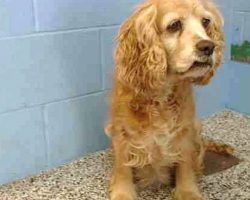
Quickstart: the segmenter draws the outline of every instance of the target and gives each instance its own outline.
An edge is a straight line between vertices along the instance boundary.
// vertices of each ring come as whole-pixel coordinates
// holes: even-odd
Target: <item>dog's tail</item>
[[[234,153],[234,148],[229,145],[213,141],[213,140],[206,139],[204,140],[205,148],[208,151],[210,151],[222,154],[231,155]]]

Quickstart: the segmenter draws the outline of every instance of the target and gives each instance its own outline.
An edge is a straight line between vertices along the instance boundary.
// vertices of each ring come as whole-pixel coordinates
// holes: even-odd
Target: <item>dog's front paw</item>
[[[110,200],[136,200],[136,197],[137,195],[134,187],[130,186],[130,187],[127,185],[123,185],[111,184],[109,190],[109,194]]]
[[[201,195],[200,193],[192,191],[186,190],[177,190],[175,191],[174,192],[174,199],[177,200],[205,200]]]
[[[131,194],[119,192],[111,192],[110,195],[110,200],[135,200],[135,196]]]

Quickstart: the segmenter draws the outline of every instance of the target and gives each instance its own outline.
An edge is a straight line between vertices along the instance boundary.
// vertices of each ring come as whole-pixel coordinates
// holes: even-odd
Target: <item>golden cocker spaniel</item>
[[[110,186],[110,200],[136,200],[136,185],[145,186],[156,182],[169,183],[171,172],[175,174],[175,187],[174,197],[179,200],[203,200],[197,184],[197,176],[203,168],[203,157],[206,149],[230,152],[230,148],[221,149],[219,144],[206,142],[200,135],[201,127],[195,115],[195,109],[192,85],[206,85],[217,70],[222,61],[224,45],[224,36],[222,31],[223,21],[220,13],[214,4],[209,0],[147,0],[139,6],[133,14],[125,22],[121,27],[118,37],[115,59],[116,63],[114,86],[111,98],[111,109],[110,120],[106,128],[106,133],[111,137],[115,160]]]

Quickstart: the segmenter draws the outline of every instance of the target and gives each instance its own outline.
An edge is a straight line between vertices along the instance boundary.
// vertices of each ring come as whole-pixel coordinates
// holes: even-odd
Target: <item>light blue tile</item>
[[[218,7],[229,7],[230,3],[231,5],[231,0],[214,0],[214,1]]]
[[[37,15],[38,23],[39,30],[46,30],[67,29],[88,27],[119,24],[131,13],[132,9],[140,0],[105,0],[105,2],[102,0],[93,0],[89,1],[79,0],[36,0]]]
[[[101,68],[99,48],[99,35],[98,31],[90,31],[88,32],[80,31],[54,34],[39,35],[31,37],[25,37],[16,39],[0,40],[0,53],[1,57],[0,62],[0,85],[5,86],[0,88],[0,112],[27,106],[40,104],[63,99],[74,96],[79,96],[88,93],[100,90],[102,88],[101,77]]]
[[[235,62],[231,62],[230,65],[230,69],[229,73],[230,77],[229,86],[229,91],[227,107],[235,110],[241,112],[245,113],[250,114],[250,88],[249,90],[250,81],[249,76],[250,78],[250,64],[246,64]]]
[[[32,108],[34,109],[29,109],[13,112],[6,114],[0,115],[0,125],[1,129],[0,134],[0,184],[15,180],[36,173],[41,170],[46,168],[46,151],[45,149],[46,145],[43,130],[43,119],[42,110],[39,108]]]
[[[102,56],[102,60],[103,76],[104,88],[106,89],[110,89],[112,86],[114,66],[113,58],[115,45],[115,39],[118,31],[118,27],[114,28],[109,28],[101,30],[101,44],[102,50],[101,48]]]
[[[235,44],[241,44],[243,41],[244,22],[244,14],[239,12],[235,12],[233,13],[232,24],[232,28],[231,26],[232,32],[232,43]]]
[[[225,48],[226,46],[225,50],[225,53],[224,58],[226,61],[230,60],[231,56],[231,45],[232,35],[232,31],[231,14],[230,9],[223,7],[221,7],[220,10],[222,14],[224,21],[224,28],[223,26],[225,37],[225,41],[226,43]]]
[[[243,40],[246,41],[244,40],[250,41],[250,8],[248,13],[245,13],[244,20],[244,29]]]
[[[248,0],[236,0],[238,1],[233,0],[233,6],[234,10],[243,11],[249,11],[250,9],[250,1]]]
[[[33,11],[32,0],[0,0],[0,37],[3,36],[9,36],[23,34],[30,33],[35,31],[35,26],[33,16]]]
[[[95,94],[85,97],[65,102],[56,103],[46,106],[45,113],[46,117],[46,121],[48,144],[48,148],[49,162],[50,166],[54,166],[59,165],[77,158],[84,155],[89,152],[100,150],[106,148],[108,143],[108,139],[104,133],[104,125],[107,118],[106,111],[107,104],[105,94]]]

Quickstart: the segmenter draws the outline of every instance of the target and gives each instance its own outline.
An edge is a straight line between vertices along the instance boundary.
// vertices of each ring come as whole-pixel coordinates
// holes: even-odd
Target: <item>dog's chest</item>
[[[152,159],[153,164],[155,161],[159,162],[163,165],[171,165],[178,159],[179,155],[178,149],[175,148],[174,143],[181,131],[181,127],[177,126],[174,119],[173,122],[169,124],[171,125],[165,127],[165,129],[156,131],[156,132],[149,137],[149,141],[150,139],[152,145],[150,154],[153,154]]]
[[[164,130],[160,129],[154,129],[155,133],[149,133],[139,139],[138,138],[132,142],[132,140],[129,144],[129,158],[128,163],[130,166],[137,167],[143,167],[147,165],[156,165],[154,164],[161,166],[172,166],[179,158],[179,153],[177,149],[172,145],[174,141],[178,135],[179,130],[172,128],[170,129],[165,127],[165,129]]]
[[[174,141],[178,140],[179,135],[184,127],[189,124],[193,121],[194,113],[193,105],[192,100],[192,96],[188,94],[179,96],[177,90],[162,100],[154,102],[149,106],[145,107],[144,108],[146,115],[139,115],[141,116],[145,116],[145,118],[140,118],[142,122],[145,122],[145,124],[141,123],[140,129],[141,135],[135,134],[135,138],[131,139],[129,147],[130,151],[129,163],[133,166],[138,167],[142,167],[149,164],[152,165],[156,163],[162,166],[170,166],[179,160],[179,150],[174,146]]]

